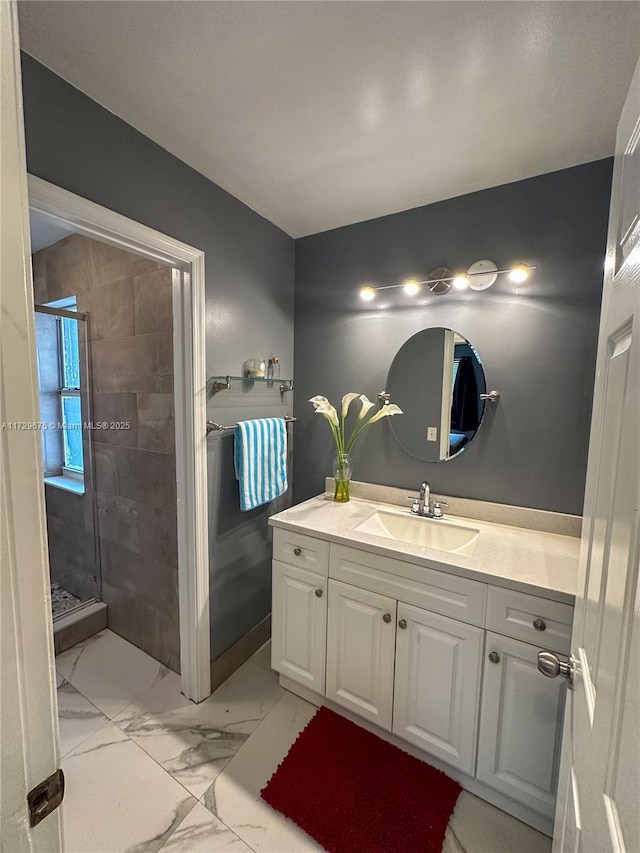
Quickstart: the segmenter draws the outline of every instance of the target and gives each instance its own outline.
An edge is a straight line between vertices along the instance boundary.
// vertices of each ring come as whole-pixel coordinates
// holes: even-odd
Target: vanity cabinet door
[[[397,604],[395,600],[330,579],[329,585],[328,635],[327,644],[327,698],[387,730],[391,729],[392,715],[396,610]]]
[[[495,789],[524,804],[549,820],[549,829],[554,815],[566,684],[564,679],[548,679],[537,670],[538,647],[488,632],[485,652],[477,774],[478,779]]]
[[[396,653],[393,733],[473,776],[475,767],[478,713],[484,632],[479,628],[399,602]]]
[[[327,612],[327,578],[278,561],[273,561],[272,608],[272,667],[281,674],[320,694],[324,695],[325,677],[326,624]]]

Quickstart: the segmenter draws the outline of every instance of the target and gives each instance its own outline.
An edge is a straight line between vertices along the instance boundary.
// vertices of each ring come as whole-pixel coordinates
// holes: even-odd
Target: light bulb
[[[469,285],[469,275],[465,273],[459,273],[454,276],[453,282],[453,286],[457,289],[462,290],[466,289]]]
[[[509,273],[510,280],[516,283],[521,283],[525,281],[528,277],[530,273],[530,268],[525,264],[516,264]]]
[[[360,297],[365,301],[371,301],[375,298],[376,292],[375,288],[369,285],[365,285],[360,290]]]
[[[420,283],[417,279],[409,278],[403,284],[403,288],[405,293],[409,296],[415,296],[420,292],[422,288]]]

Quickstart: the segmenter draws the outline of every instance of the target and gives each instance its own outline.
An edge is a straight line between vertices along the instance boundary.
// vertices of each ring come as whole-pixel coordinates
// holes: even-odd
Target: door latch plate
[[[30,823],[31,828],[39,823],[60,805],[64,796],[65,784],[64,775],[62,769],[57,769],[52,775],[31,790],[27,795]]]

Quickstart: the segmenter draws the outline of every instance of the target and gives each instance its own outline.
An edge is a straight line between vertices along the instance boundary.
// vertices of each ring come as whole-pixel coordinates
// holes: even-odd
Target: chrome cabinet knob
[[[488,657],[491,662],[496,664],[500,662],[500,656],[497,652],[493,651],[488,655]]]
[[[401,629],[406,629],[407,627],[407,620],[405,619],[400,619],[398,622],[398,627]]]
[[[295,547],[293,550],[294,555],[296,556],[300,556],[302,552],[302,551],[301,547]]]
[[[392,619],[392,617],[390,613],[385,613],[382,618],[385,623],[390,623]]]
[[[321,598],[323,595],[323,591],[321,588],[317,588],[316,590],[315,588],[315,593],[316,597]]]
[[[547,626],[546,622],[542,618],[538,617],[533,621],[533,627],[537,630],[542,632],[546,630]]]

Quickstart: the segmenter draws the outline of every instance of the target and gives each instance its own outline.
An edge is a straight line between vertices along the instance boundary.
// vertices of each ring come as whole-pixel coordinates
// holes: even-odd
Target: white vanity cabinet
[[[560,755],[566,681],[546,678],[537,668],[537,654],[542,649],[564,654],[569,652],[573,608],[568,605],[505,589],[489,587],[486,643],[477,770],[477,779],[552,820],[555,808],[557,774]]]
[[[281,558],[273,560],[272,583],[272,668],[294,681],[321,695],[325,693],[328,550],[328,543],[310,537],[276,531],[274,537],[274,555]]]
[[[454,775],[465,787],[545,832],[551,834],[562,731],[565,683],[544,677],[536,668],[539,650],[568,654],[573,610],[569,605],[369,551],[275,528],[274,539],[272,631],[272,665],[283,677],[283,685],[295,691],[298,684],[308,689],[300,694],[313,700],[314,695],[344,709],[415,747],[458,772]]]
[[[396,616],[396,601],[385,596],[330,579],[329,584],[326,691],[327,698],[386,730],[391,730],[392,719]]]
[[[475,765],[479,696],[484,632],[479,628],[399,602],[398,609],[393,725],[395,734],[452,765],[472,775]]]
[[[477,772],[479,780],[552,820],[555,808],[556,786],[561,746],[565,685],[564,680],[547,678],[537,670],[538,647],[510,638],[488,632],[483,686]]]

